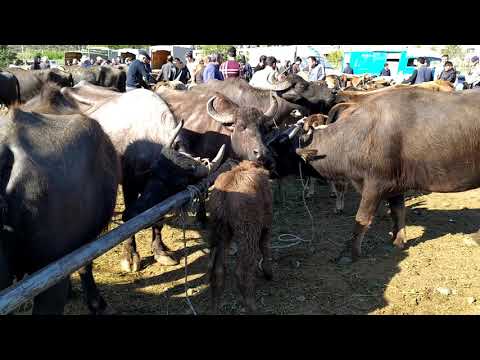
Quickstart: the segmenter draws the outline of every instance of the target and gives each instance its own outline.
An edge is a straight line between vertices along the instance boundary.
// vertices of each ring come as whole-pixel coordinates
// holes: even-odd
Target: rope
[[[184,284],[185,298],[187,303],[194,315],[198,315],[197,314],[188,294],[188,260],[186,234],[186,221],[188,209],[192,210],[194,201],[200,197],[203,192],[199,188],[194,185],[190,185],[186,187],[189,192],[191,198],[189,202],[185,206],[181,208],[180,213],[180,221],[182,226],[184,249],[184,269],[185,279]]]
[[[287,245],[272,245],[271,248],[274,249],[283,249],[292,247],[297,245],[301,243],[309,243],[313,242],[315,234],[314,219],[306,201],[305,194],[308,187],[306,179],[304,183],[303,175],[301,167],[301,160],[298,164],[299,168],[299,173],[302,186],[302,198],[304,206],[305,207],[310,218],[312,235],[310,240],[305,240],[297,235],[292,234],[288,233],[280,234],[277,238],[279,243],[291,243]],[[305,119],[301,119],[297,124],[298,124]],[[299,146],[300,144],[300,137],[299,139]],[[287,239],[284,238],[287,237]]]

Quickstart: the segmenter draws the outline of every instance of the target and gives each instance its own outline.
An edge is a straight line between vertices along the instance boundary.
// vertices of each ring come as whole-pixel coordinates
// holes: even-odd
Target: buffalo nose
[[[256,149],[254,149],[253,152],[255,156],[255,157],[258,161],[261,157],[260,152]]]

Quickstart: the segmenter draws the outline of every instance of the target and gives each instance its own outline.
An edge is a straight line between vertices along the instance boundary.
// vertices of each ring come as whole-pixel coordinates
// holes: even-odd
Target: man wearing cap
[[[235,47],[231,47],[228,51],[228,56],[227,61],[223,62],[220,66],[220,70],[224,78],[225,79],[232,78],[236,78],[240,76],[240,65],[236,60],[236,49]]]
[[[148,75],[148,77],[147,79],[149,83],[154,83],[156,82],[152,75],[152,71],[150,63],[151,61],[151,59],[147,52],[143,50],[140,50],[139,53],[140,54],[146,57],[144,58],[146,59],[144,65]]]
[[[467,83],[472,85],[472,87],[476,87],[480,86],[480,72],[479,57],[474,55],[471,59],[472,66],[470,71],[468,75],[466,77],[466,81]]]
[[[126,89],[127,92],[141,87],[149,89],[148,80],[149,76],[146,70],[145,65],[146,61],[146,56],[142,54],[139,54],[136,59],[130,65],[127,72]]]

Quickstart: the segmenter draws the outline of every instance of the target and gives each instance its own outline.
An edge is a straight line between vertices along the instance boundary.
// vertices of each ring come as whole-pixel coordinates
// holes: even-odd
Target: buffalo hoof
[[[335,208],[334,210],[334,214],[338,215],[342,215],[343,213],[343,209],[339,209]]]
[[[141,262],[140,257],[138,253],[133,253],[131,257],[132,258],[125,258],[121,260],[120,265],[122,271],[127,272],[137,272],[140,270],[141,266]]]
[[[105,301],[102,296],[98,296],[92,299],[87,299],[87,305],[92,315],[99,315],[103,314],[108,307],[109,307]]]
[[[330,192],[329,197],[332,198],[336,198],[336,193],[334,192]]]
[[[119,313],[111,306],[107,304],[106,308],[101,311],[98,312],[97,315],[104,315],[102,316],[109,315],[115,315]]]
[[[178,261],[174,259],[165,252],[161,252],[157,254],[154,254],[154,258],[156,262],[163,266],[172,266],[177,265],[180,263]]]

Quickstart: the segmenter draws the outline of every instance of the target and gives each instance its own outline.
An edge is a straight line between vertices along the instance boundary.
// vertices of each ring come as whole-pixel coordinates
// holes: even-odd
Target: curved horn
[[[305,144],[311,139],[313,133],[313,129],[311,128],[310,128],[307,133],[303,135],[301,141],[302,139],[302,143]]]
[[[217,154],[210,164],[208,166],[204,165],[201,162],[195,170],[195,172],[194,176],[198,178],[202,178],[207,176],[211,173],[217,170],[221,163],[222,162],[225,151],[225,145],[222,145]]]
[[[207,105],[207,113],[215,120],[223,124],[230,124],[234,123],[234,119],[232,115],[231,114],[227,114],[219,113],[214,109],[213,104],[214,100],[218,97],[214,96],[208,100]]]
[[[293,86],[293,84],[289,82],[291,81],[285,80],[284,81],[277,83],[273,84],[267,79],[268,86],[255,86],[255,88],[263,90],[280,91],[286,90]]]
[[[271,118],[275,118],[276,114],[277,116],[278,106],[278,102],[274,94],[272,92],[271,95],[271,104],[269,108],[264,114],[266,116]]]
[[[171,138],[167,143],[166,147],[169,148],[171,148],[175,140],[183,126],[184,122],[184,121],[182,118],[181,120],[174,130]]]

